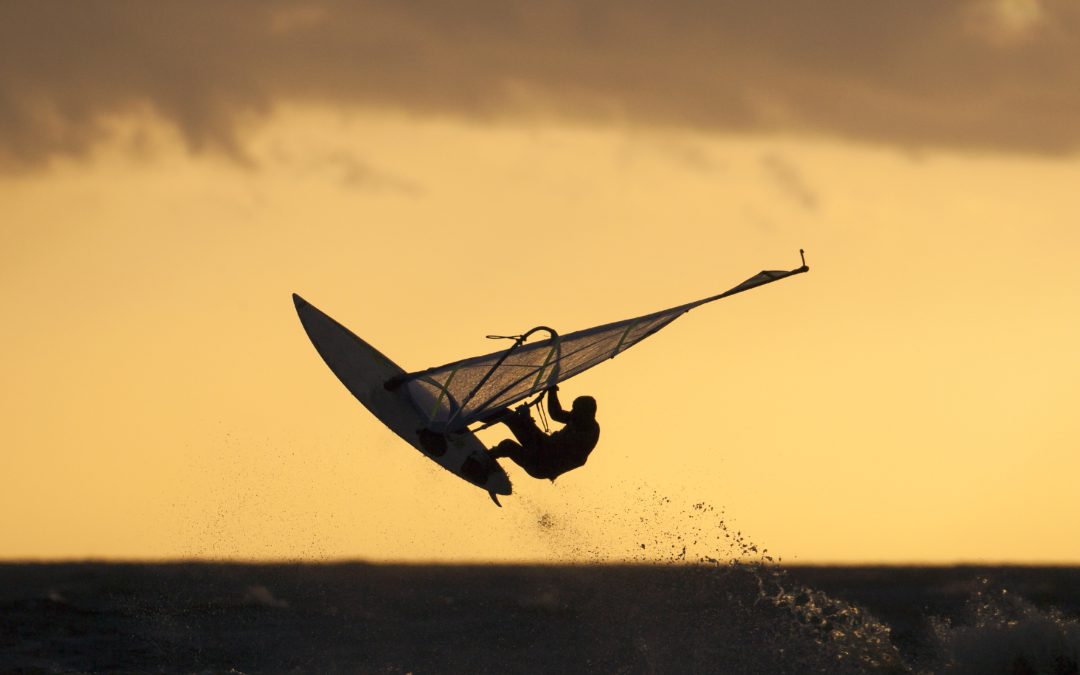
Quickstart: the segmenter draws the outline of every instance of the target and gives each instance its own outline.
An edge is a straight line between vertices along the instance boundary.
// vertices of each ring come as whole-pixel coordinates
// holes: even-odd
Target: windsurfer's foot
[[[487,455],[493,460],[511,457],[515,450],[521,449],[520,448],[517,443],[509,439],[505,439],[495,446],[487,450]]]

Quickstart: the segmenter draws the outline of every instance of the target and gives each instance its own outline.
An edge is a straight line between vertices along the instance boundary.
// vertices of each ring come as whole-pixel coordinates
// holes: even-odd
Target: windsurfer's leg
[[[489,454],[493,459],[508,458],[532,476],[537,477],[540,470],[540,456],[535,447],[523,446],[512,440],[506,439],[493,448],[489,450]]]
[[[535,421],[527,411],[516,412],[502,421],[511,431],[519,443],[525,448],[538,447],[543,444],[546,435],[537,425]]]

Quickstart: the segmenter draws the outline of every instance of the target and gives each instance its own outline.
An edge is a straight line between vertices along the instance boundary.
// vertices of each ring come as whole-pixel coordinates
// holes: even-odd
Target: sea
[[[376,564],[359,561],[248,563],[201,560],[151,563],[91,561],[0,563],[0,673],[471,673],[650,673],[1080,675],[1080,568],[1067,566],[823,566],[786,564],[751,542],[708,505],[694,503],[683,520],[697,524],[677,532],[651,533],[618,561],[577,555],[575,562],[536,564]],[[538,531],[560,530],[550,514],[537,514]]]

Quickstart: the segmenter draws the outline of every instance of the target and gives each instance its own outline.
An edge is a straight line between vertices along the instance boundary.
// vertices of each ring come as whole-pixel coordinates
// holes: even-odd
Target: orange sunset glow
[[[13,2],[0,5],[0,361],[5,384],[0,395],[0,558],[514,561],[637,560],[680,523],[655,503],[710,504],[753,542],[790,562],[1079,563],[1080,373],[1080,7],[1066,0],[762,3],[390,2],[101,3]],[[798,268],[801,248],[812,271],[699,308],[628,352],[560,385],[565,402],[585,393],[597,399],[601,439],[588,464],[551,484],[505,463],[515,489],[498,510],[484,494],[422,457],[359,405],[321,361],[297,319],[290,294],[299,293],[405,368],[413,371],[498,349],[486,334],[513,335],[543,324],[567,332],[652,312],[722,292],[760,271]],[[508,435],[496,426],[480,434],[490,446]]]

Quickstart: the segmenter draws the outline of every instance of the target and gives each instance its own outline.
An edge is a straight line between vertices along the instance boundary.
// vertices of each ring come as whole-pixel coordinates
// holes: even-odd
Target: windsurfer
[[[550,416],[554,421],[564,424],[563,428],[549,434],[540,429],[524,405],[516,410],[504,409],[488,417],[484,421],[498,421],[506,425],[517,440],[505,439],[488,452],[493,459],[509,458],[534,478],[555,480],[558,476],[584,465],[599,439],[600,429],[595,417],[597,407],[595,399],[590,396],[580,396],[574,400],[571,411],[567,412],[562,407],[557,396],[558,386],[547,389],[547,403]]]

